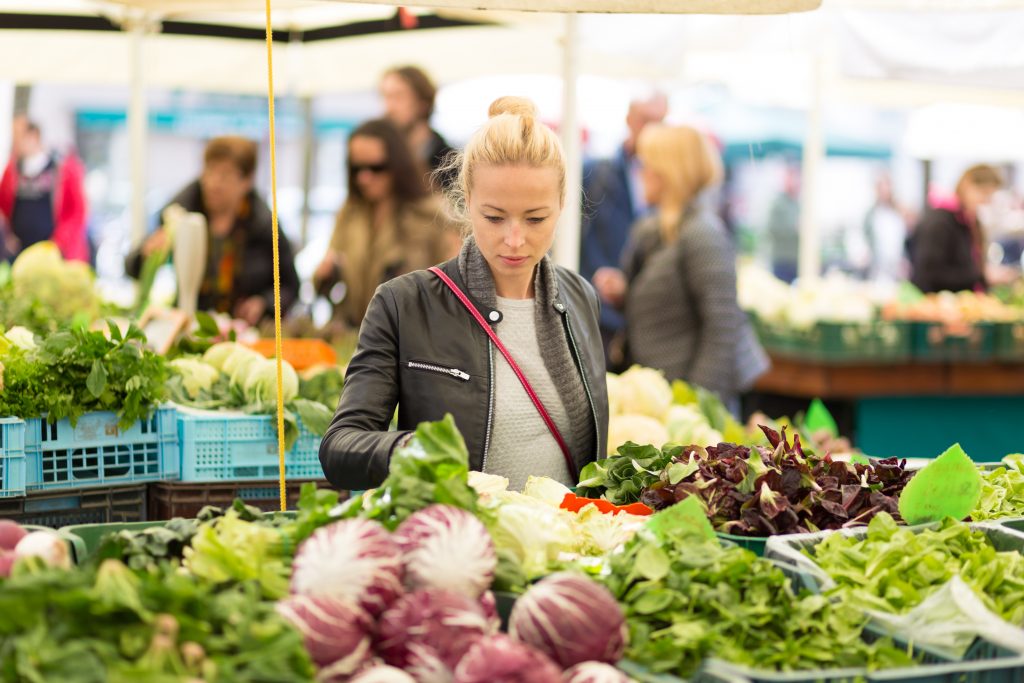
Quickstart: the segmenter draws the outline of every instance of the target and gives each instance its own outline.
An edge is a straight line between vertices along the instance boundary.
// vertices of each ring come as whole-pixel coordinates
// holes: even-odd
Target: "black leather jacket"
[[[468,446],[471,470],[482,470],[492,431],[495,351],[489,339],[443,281],[428,271],[416,271],[381,285],[372,299],[361,327],[358,348],[348,368],[339,407],[321,445],[319,456],[327,479],[338,488],[359,490],[378,486],[387,475],[391,452],[397,442],[423,421],[436,421],[451,412]],[[576,455],[577,470],[606,452],[608,408],[604,353],[598,326],[599,308],[595,292],[585,280],[568,270],[556,266],[559,296],[554,305],[562,316],[568,346],[583,379],[596,423],[597,452]],[[471,299],[454,258],[441,267],[470,298],[486,319],[500,324],[500,312],[490,310]],[[397,405],[398,409],[398,431],[386,431]]]

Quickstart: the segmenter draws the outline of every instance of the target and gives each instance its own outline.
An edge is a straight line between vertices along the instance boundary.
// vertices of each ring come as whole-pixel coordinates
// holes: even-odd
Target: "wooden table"
[[[806,398],[855,399],[863,397],[898,396],[914,395],[923,396],[1005,396],[1024,395],[1024,364],[994,363],[938,363],[868,364],[830,364],[787,357],[773,356],[771,369],[758,380],[756,390]]]
[[[1024,452],[1024,364],[1000,363],[960,363],[832,364],[781,356],[772,356],[772,367],[757,383],[754,391],[806,400],[818,397],[853,413],[853,442],[868,454],[881,456],[934,457],[954,442],[960,442],[977,461],[997,459],[1009,452]]]

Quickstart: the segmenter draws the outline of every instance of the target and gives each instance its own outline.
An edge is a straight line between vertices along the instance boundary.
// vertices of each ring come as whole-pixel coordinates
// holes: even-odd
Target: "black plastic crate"
[[[147,511],[147,489],[145,483],[125,486],[102,486],[68,490],[31,492],[24,496],[0,499],[0,518],[12,519],[20,524],[29,524],[56,528],[78,524],[100,524],[145,521]]]
[[[246,503],[264,511],[272,512],[280,509],[279,487],[277,482],[262,480],[228,482],[155,482],[150,484],[148,515],[150,520],[164,520],[176,517],[193,518],[204,506],[211,505],[223,508],[229,507],[237,497]],[[328,488],[329,484],[323,479],[289,480],[286,487],[288,509],[295,509],[302,484],[314,481],[319,488]],[[342,500],[347,497],[343,491]]]

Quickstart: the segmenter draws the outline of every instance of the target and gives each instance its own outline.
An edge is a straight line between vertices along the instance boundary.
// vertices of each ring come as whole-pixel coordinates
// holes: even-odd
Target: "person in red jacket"
[[[86,220],[87,210],[84,189],[84,166],[76,155],[71,153],[60,156],[48,150],[43,146],[38,126],[19,115],[14,122],[13,152],[0,181],[0,221],[4,225],[4,243],[10,256],[40,241],[51,240],[58,246],[65,260],[89,261],[89,250],[86,233]]]

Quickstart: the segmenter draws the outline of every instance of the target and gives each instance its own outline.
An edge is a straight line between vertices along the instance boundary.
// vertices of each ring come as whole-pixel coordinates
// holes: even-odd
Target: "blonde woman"
[[[634,225],[622,270],[604,268],[595,273],[594,281],[604,300],[626,311],[628,353],[633,362],[663,370],[667,378],[685,380],[715,391],[735,413],[739,407],[739,397],[769,365],[744,312],[737,306],[735,254],[722,222],[707,204],[707,191],[719,183],[722,176],[721,160],[708,139],[696,129],[685,126],[656,126],[647,127],[638,138],[638,149],[646,200],[656,211]]]
[[[455,162],[458,179],[450,189],[452,205],[468,233],[460,254],[438,268],[410,273],[378,287],[363,321],[357,350],[348,368],[340,405],[321,445],[320,457],[327,479],[342,489],[363,489],[378,485],[386,476],[392,451],[409,437],[418,423],[452,414],[468,445],[471,468],[507,477],[513,490],[521,488],[530,475],[548,476],[569,485],[575,483],[582,467],[604,453],[608,415],[603,352],[598,324],[599,303],[593,288],[577,274],[553,264],[547,256],[566,197],[565,157],[557,136],[539,120],[530,101],[503,97],[491,104],[489,120],[476,132]],[[397,404],[398,431],[386,431]]]

